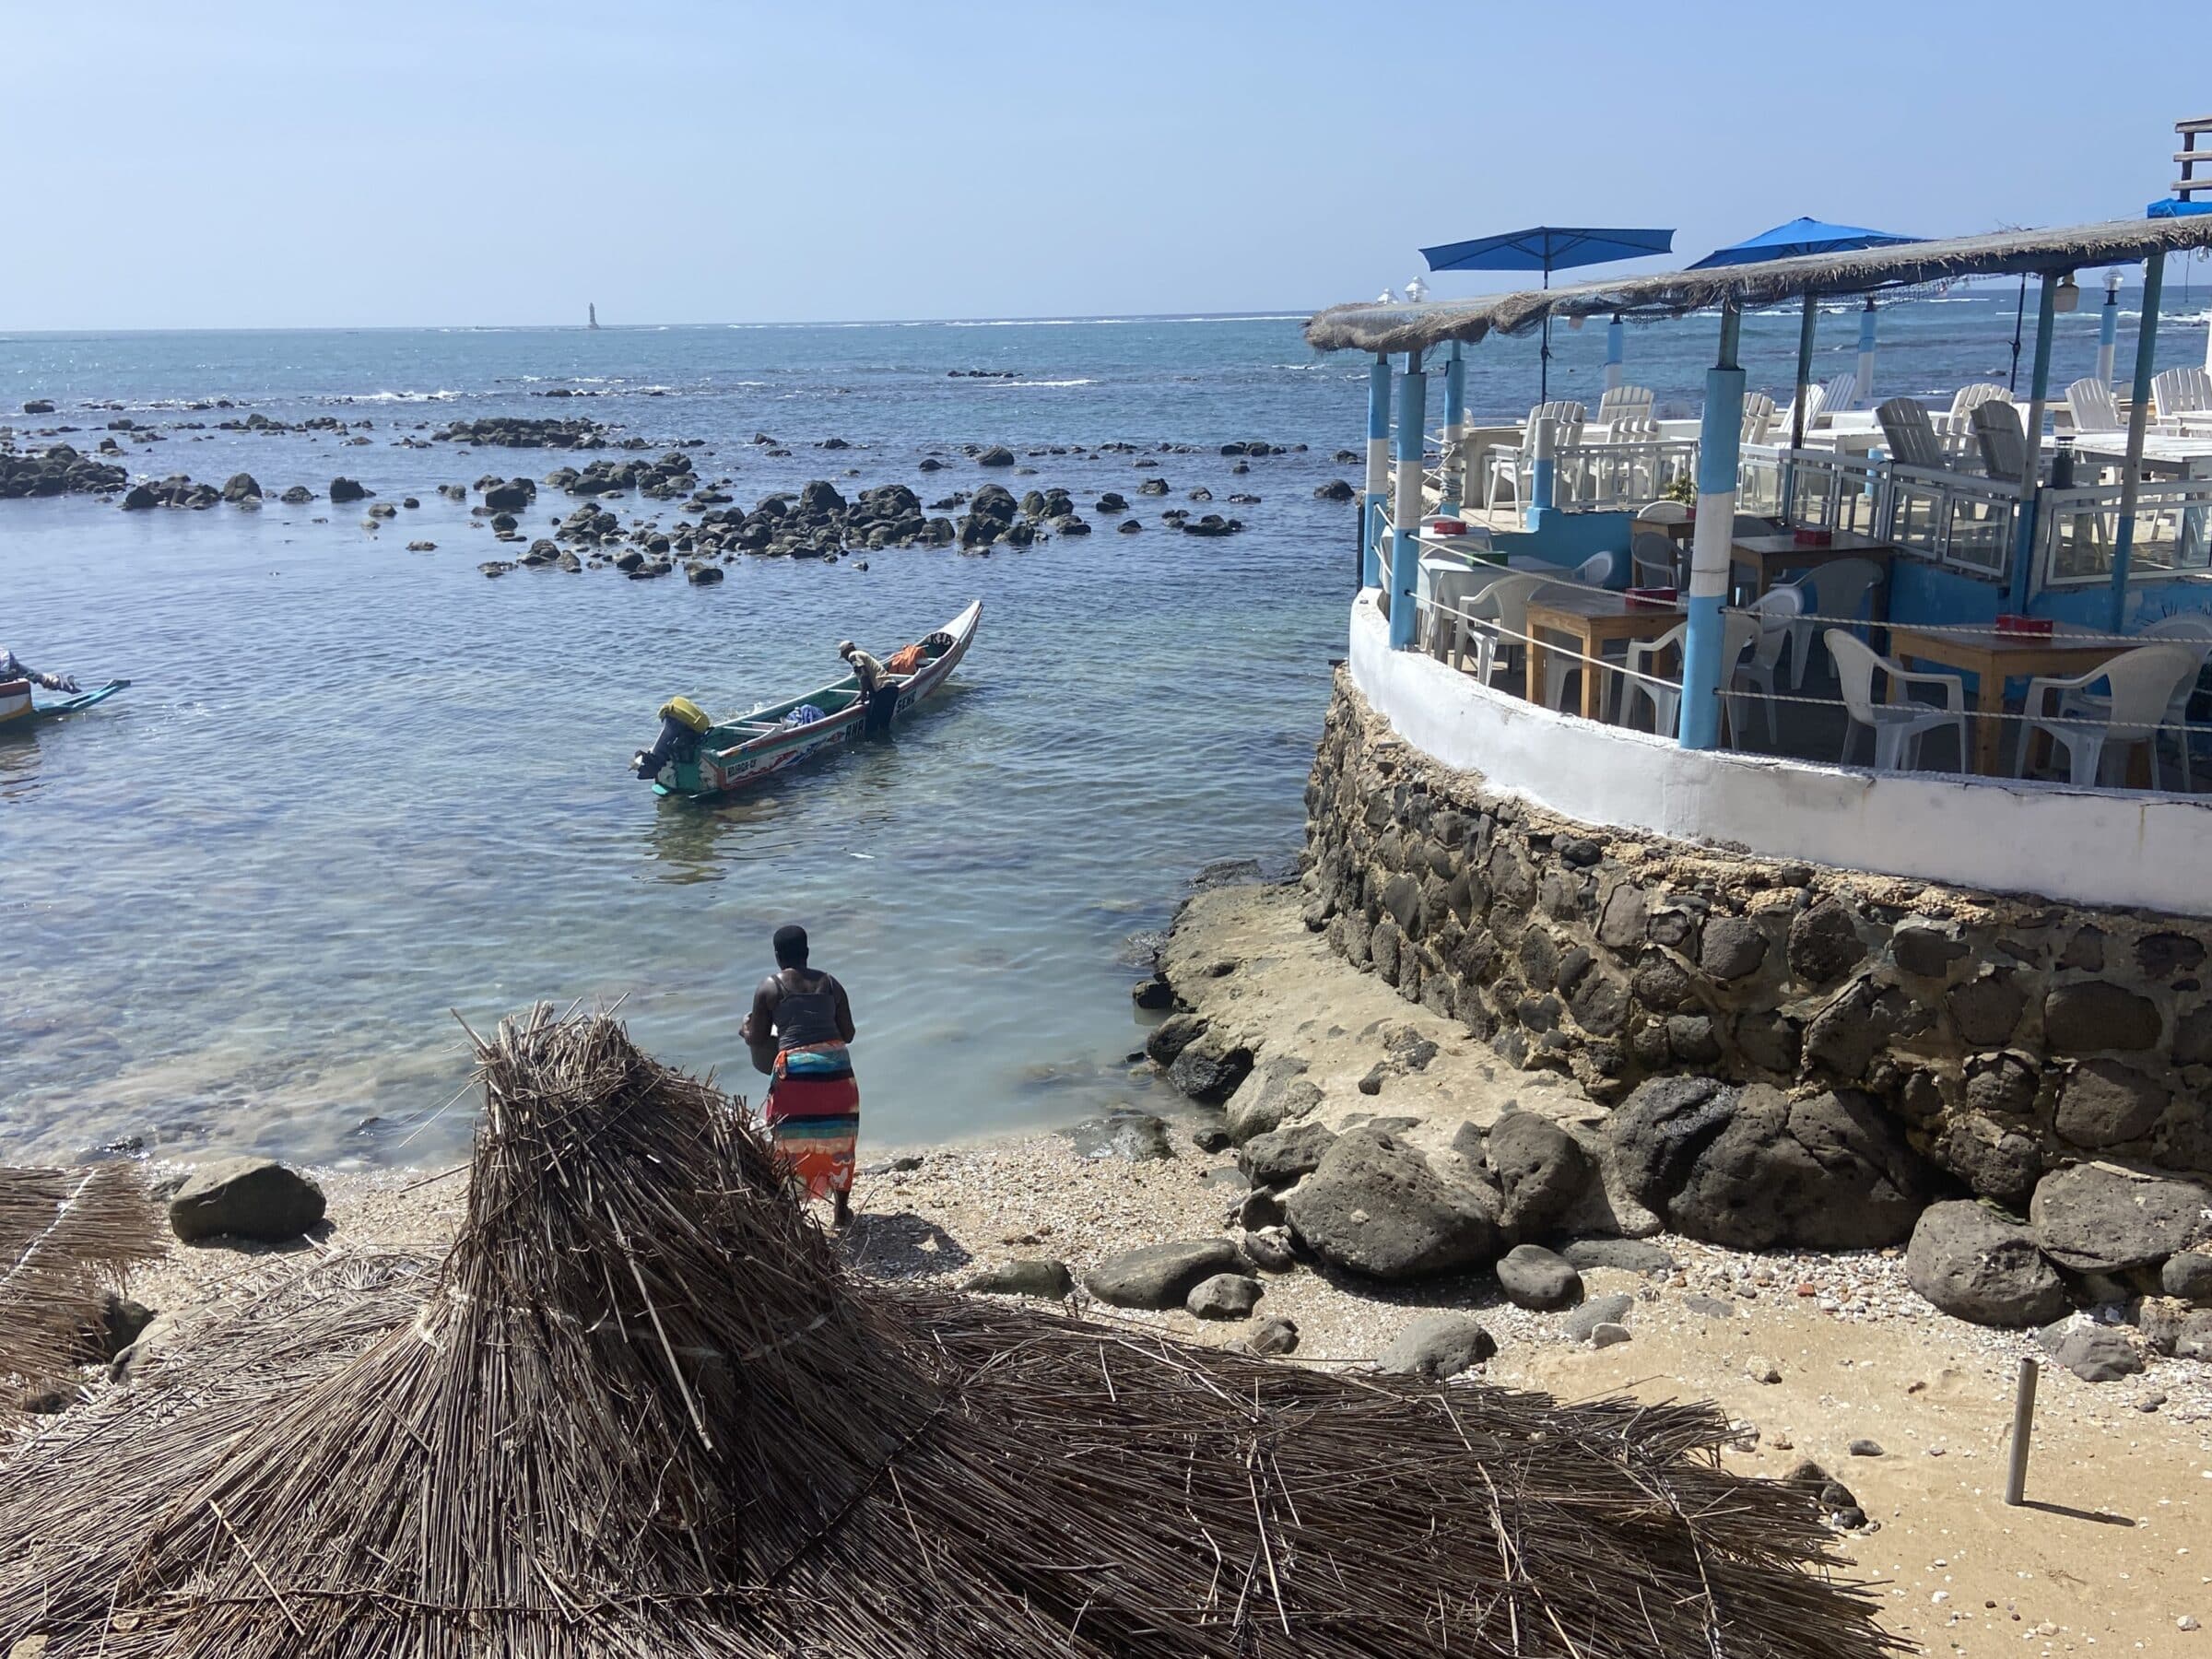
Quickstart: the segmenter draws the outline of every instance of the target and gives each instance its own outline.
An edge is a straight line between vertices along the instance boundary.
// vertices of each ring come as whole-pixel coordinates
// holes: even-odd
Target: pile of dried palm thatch
[[[377,1337],[354,1315],[318,1372],[301,1357],[328,1321],[294,1307],[286,1336],[248,1343],[247,1375],[216,1384],[188,1358],[88,1422],[37,1440],[0,1474],[0,1642],[40,1632],[51,1659],[107,1655],[737,1656],[1309,1655],[1868,1656],[1888,1653],[1866,1592],[1831,1581],[1825,1533],[1802,1496],[1718,1470],[1724,1420],[1708,1406],[1559,1406],[1541,1396],[1329,1374],[1168,1342],[1126,1327],[855,1282],[781,1184],[768,1150],[722,1096],[641,1056],[612,1021],[539,1014],[504,1026],[481,1054],[486,1100],[465,1225],[429,1297]]]
[[[22,1383],[42,1383],[65,1373],[100,1314],[104,1294],[120,1287],[129,1267],[164,1253],[162,1220],[137,1170],[117,1162],[79,1170],[0,1167],[0,1384],[12,1376]],[[14,1395],[0,1392],[0,1411]]]

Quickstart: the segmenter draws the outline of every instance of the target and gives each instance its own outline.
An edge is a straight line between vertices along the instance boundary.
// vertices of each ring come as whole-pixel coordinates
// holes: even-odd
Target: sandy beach
[[[1627,1295],[1629,1340],[1601,1348],[1567,1334],[1571,1313],[1533,1313],[1507,1303],[1488,1271],[1389,1286],[1310,1266],[1263,1276],[1265,1290],[1251,1323],[1111,1310],[1078,1294],[1090,1317],[1127,1320],[1196,1342],[1234,1342],[1271,1317],[1297,1324],[1296,1364],[1364,1367],[1416,1316],[1438,1309],[1472,1310],[1497,1341],[1498,1354],[1465,1380],[1541,1389],[1569,1401],[1618,1392],[1653,1402],[1709,1397],[1743,1427],[1731,1468],[1779,1478],[1809,1458],[1849,1487],[1871,1524],[1841,1540],[1858,1573],[1883,1585],[1887,1628],[1936,1653],[2189,1653],[2211,1601],[2200,1544],[2212,1483],[2212,1380],[2199,1365],[2154,1359],[2144,1375],[2098,1385],[2044,1365],[2026,1508],[2001,1503],[2016,1363],[2040,1354],[2030,1334],[1980,1329],[1940,1313],[1906,1286],[1900,1251],[1837,1254],[1744,1253],[1664,1235],[1653,1241],[1673,1264],[1646,1273],[1595,1267],[1584,1274],[1589,1299]],[[1231,1152],[1205,1153],[1195,1143],[1218,1114],[1200,1112],[1170,1124],[1165,1157],[1082,1156],[1065,1133],[907,1151],[870,1166],[844,1247],[855,1270],[877,1278],[956,1284],[1015,1257],[1063,1260],[1077,1277],[1118,1253],[1150,1242],[1221,1237],[1247,1186]],[[1246,887],[1199,897],[1170,945],[1170,969],[1235,964],[1198,978],[1209,1015],[1301,1030],[1335,1127],[1366,1113],[1420,1119],[1399,1132],[1433,1149],[1513,1103],[1562,1115],[1589,1108],[1571,1084],[1512,1071],[1495,1054],[1347,967],[1299,924],[1293,891]],[[132,1286],[183,1341],[312,1253],[442,1249],[463,1212],[465,1175],[326,1173],[331,1218],[319,1238],[281,1251],[179,1245]],[[1372,1097],[1355,1087],[1406,1023],[1439,1044],[1421,1072],[1387,1077]]]

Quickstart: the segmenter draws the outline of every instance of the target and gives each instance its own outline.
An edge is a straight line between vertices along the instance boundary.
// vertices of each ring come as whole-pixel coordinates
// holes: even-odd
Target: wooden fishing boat
[[[118,679],[57,702],[40,704],[33,700],[31,683],[28,680],[0,681],[0,735],[15,734],[34,728],[40,724],[95,706],[132,684],[128,679]]]
[[[865,711],[854,677],[849,674],[826,687],[698,728],[685,721],[703,719],[685,699],[664,707],[662,736],[651,750],[641,751],[632,763],[639,776],[652,780],[656,794],[708,799],[737,791],[835,745],[852,741],[861,734]],[[886,660],[888,666],[911,652],[916,664],[909,672],[893,672],[890,678],[900,688],[894,718],[904,719],[942,687],[960,663],[974,637],[982,607],[978,599],[945,627]]]

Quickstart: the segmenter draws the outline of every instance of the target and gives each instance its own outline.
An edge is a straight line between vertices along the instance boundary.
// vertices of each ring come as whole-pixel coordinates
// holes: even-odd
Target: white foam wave
[[[1075,387],[1099,383],[1095,379],[1079,377],[1065,379],[1001,381],[996,383],[1007,387]]]

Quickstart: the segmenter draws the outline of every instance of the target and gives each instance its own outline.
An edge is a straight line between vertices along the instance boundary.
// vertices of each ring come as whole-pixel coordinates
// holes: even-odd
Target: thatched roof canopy
[[[1731,300],[1745,310],[1808,296],[1844,297],[1979,276],[2067,272],[2143,260],[2157,253],[2212,248],[2212,216],[2193,218],[2119,220],[2088,226],[1985,234],[1707,269],[1622,277],[1449,302],[1341,304],[1318,313],[1305,325],[1306,339],[1315,349],[1384,353],[1425,349],[1454,341],[1475,343],[1492,333],[1524,335],[1550,317],[1612,316],[1660,319],[1710,310]]]

